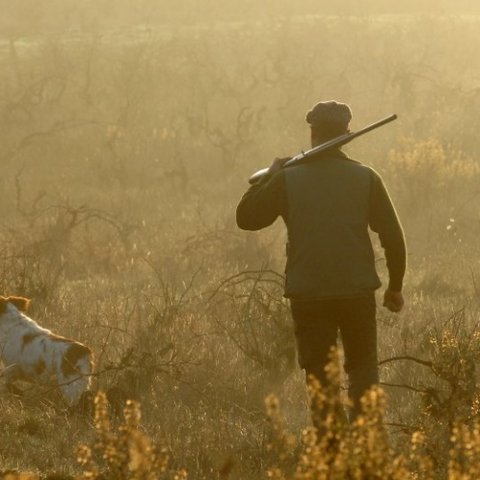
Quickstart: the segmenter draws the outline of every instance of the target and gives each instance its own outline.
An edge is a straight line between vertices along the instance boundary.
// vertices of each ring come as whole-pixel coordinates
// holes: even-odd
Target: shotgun
[[[282,167],[285,168],[293,166],[306,161],[318,153],[333,148],[338,148],[348,143],[354,139],[362,135],[397,119],[397,114],[393,114],[358,131],[344,134],[306,151],[299,154],[287,161]],[[270,168],[264,168],[253,174],[249,179],[249,184],[254,184],[266,175],[269,169]]]

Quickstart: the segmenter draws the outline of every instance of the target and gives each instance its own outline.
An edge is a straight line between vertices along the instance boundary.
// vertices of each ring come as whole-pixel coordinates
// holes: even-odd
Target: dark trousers
[[[313,374],[318,378],[321,384],[326,384],[325,367],[328,363],[331,348],[336,346],[338,333],[340,332],[344,353],[345,361],[344,368],[349,378],[349,396],[354,405],[350,413],[351,420],[360,412],[360,399],[367,390],[378,382],[376,314],[375,295],[372,293],[365,296],[352,298],[339,298],[311,301],[291,301],[292,314],[295,326],[295,332],[300,366],[305,369],[307,374]]]

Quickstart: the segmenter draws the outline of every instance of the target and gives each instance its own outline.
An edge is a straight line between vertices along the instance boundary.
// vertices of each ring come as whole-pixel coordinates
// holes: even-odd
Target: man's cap
[[[313,106],[306,116],[306,120],[312,127],[317,126],[327,126],[344,127],[346,131],[352,118],[352,112],[350,108],[347,104],[337,102],[332,100],[328,101],[320,102]]]

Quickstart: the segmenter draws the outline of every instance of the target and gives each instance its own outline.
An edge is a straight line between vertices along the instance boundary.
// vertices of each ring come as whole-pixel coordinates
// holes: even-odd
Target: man
[[[381,178],[374,170],[350,158],[339,149],[332,149],[321,153],[310,162],[282,169],[288,158],[276,159],[269,169],[268,174],[247,191],[238,205],[236,215],[238,227],[245,230],[259,230],[272,224],[279,215],[284,219],[288,233],[285,295],[290,299],[300,365],[309,374],[315,375],[322,384],[326,382],[325,370],[331,348],[336,345],[338,331],[340,331],[345,357],[345,370],[349,377],[349,395],[353,405],[351,416],[352,420],[360,411],[360,399],[367,390],[378,382],[375,290],[381,285],[375,269],[375,259],[367,227],[378,234],[385,254],[389,277],[389,283],[384,295],[383,305],[393,312],[399,312],[403,306],[402,286],[406,265],[406,250],[403,231],[392,203]],[[347,132],[352,115],[348,105],[331,101],[317,103],[305,118],[310,125],[312,148]]]

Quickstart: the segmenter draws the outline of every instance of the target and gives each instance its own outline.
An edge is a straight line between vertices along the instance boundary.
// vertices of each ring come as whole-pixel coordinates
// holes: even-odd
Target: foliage
[[[258,1],[236,13],[218,3],[217,17],[199,23],[189,2],[176,2],[171,14],[161,8],[152,12],[142,2],[112,9],[109,1],[96,2],[98,10],[88,9],[88,3],[52,2],[61,14],[39,16],[40,2],[11,2],[0,23],[13,18],[0,41],[0,129],[2,175],[0,179],[0,291],[32,297],[32,317],[58,333],[81,340],[95,351],[97,370],[93,387],[107,393],[113,412],[108,418],[103,397],[98,398],[97,426],[79,412],[69,412],[53,394],[25,384],[21,399],[3,392],[0,396],[1,468],[40,472],[59,472],[70,477],[89,472],[128,474],[130,455],[141,447],[146,453],[137,471],[167,457],[155,445],[167,448],[172,471],[186,469],[190,479],[256,479],[265,477],[310,479],[318,469],[357,477],[375,469],[386,478],[461,478],[476,478],[479,394],[477,382],[480,257],[478,210],[479,165],[478,160],[478,18],[453,16],[375,16],[354,1],[333,13],[313,2],[301,12],[318,15],[292,15],[299,6],[275,1],[277,15],[267,15]],[[410,253],[405,312],[398,317],[378,308],[379,344],[382,387],[365,400],[365,414],[351,430],[331,415],[327,427],[335,444],[330,463],[326,459],[327,439],[311,426],[304,376],[295,364],[292,326],[282,291],[285,235],[279,222],[260,234],[237,231],[233,213],[250,173],[278,157],[309,147],[303,114],[316,100],[336,98],[349,102],[354,110],[354,129],[395,111],[400,121],[348,146],[349,155],[374,166],[383,176],[404,224]],[[126,398],[142,404],[142,427],[138,422],[138,403],[129,403],[129,418],[117,427]],[[72,446],[89,445],[84,467],[76,464]],[[148,27],[118,20],[126,10],[135,18],[152,17]],[[320,411],[333,401],[338,414],[338,397],[317,392]],[[385,280],[385,265],[378,245],[377,266]],[[270,394],[268,412],[265,416],[263,401]]]
[[[183,480],[187,478],[186,471],[170,475],[167,471],[168,459],[167,452],[156,449],[146,434],[142,430],[140,424],[141,413],[139,404],[129,399],[124,411],[125,423],[114,429],[109,418],[108,409],[108,403],[105,393],[99,392],[95,400],[95,427],[97,439],[93,447],[83,445],[78,448],[78,461],[82,466],[83,472],[78,478],[83,480],[92,479],[113,479],[152,480],[167,478],[178,480]]]

